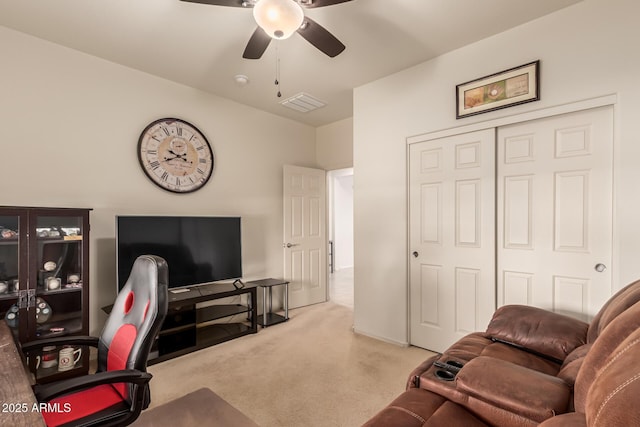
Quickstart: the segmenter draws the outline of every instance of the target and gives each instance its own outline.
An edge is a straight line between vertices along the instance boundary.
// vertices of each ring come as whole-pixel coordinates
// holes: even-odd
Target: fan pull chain
[[[275,82],[274,82],[277,89],[277,96],[279,99],[282,95],[280,89],[280,81],[279,83],[280,77],[280,65],[279,52],[278,48],[279,44],[277,42],[276,45],[276,73]]]

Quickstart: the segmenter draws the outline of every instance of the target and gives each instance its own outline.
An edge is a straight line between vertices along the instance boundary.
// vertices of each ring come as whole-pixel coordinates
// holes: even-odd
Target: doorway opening
[[[329,270],[329,299],[335,303],[352,308],[354,307],[354,278],[353,267],[354,263],[353,244],[354,239],[353,230],[353,168],[347,168],[327,172],[329,235],[329,254],[328,258]]]

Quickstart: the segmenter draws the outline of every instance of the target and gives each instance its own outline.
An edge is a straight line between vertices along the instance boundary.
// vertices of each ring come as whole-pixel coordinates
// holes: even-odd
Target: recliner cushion
[[[640,301],[640,279],[624,287],[610,298],[591,321],[587,335],[587,342],[592,344],[608,324],[618,316],[636,303]]]
[[[444,426],[451,427],[488,427],[486,424],[458,405],[438,395],[422,389],[412,388],[402,394],[363,425],[363,427],[440,427]]]
[[[561,363],[574,349],[586,343],[586,336],[589,325],[577,319],[535,307],[520,305],[508,305],[500,308],[495,312],[486,331],[488,337],[495,338],[557,360]]]
[[[625,339],[609,356],[606,363],[598,373],[589,390],[585,409],[588,426],[601,426],[605,427],[622,426],[640,426],[640,414],[637,399],[640,394],[640,330],[636,329],[634,333]]]
[[[590,389],[594,380],[607,361],[607,360],[620,344],[624,340],[640,328],[640,301],[616,317],[602,332],[594,343],[584,359],[577,376],[574,391],[574,404],[577,412],[585,412],[585,406]],[[640,368],[640,365],[629,365],[626,369],[631,370],[635,367]]]

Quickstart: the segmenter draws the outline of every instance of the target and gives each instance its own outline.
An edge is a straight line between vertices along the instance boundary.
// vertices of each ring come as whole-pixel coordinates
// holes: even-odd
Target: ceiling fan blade
[[[311,3],[307,4],[307,3],[303,1],[302,4],[307,8],[313,8],[329,6],[346,2],[353,1],[351,0],[312,0]]]
[[[181,0],[181,1],[204,4],[221,6],[236,7],[248,7],[244,5],[242,0]]]
[[[303,25],[297,31],[300,35],[317,48],[330,57],[334,57],[344,51],[346,46],[342,43],[326,29],[308,17],[305,17]]]
[[[259,59],[263,54],[267,48],[271,40],[271,38],[262,28],[258,26],[252,35],[247,45],[243,54],[243,58],[248,59]]]

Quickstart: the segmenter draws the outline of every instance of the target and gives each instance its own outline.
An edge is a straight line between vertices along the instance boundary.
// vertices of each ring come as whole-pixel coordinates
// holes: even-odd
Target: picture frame
[[[456,120],[483,113],[539,100],[540,96],[540,85],[539,76],[540,60],[506,70],[461,84],[456,86]]]

